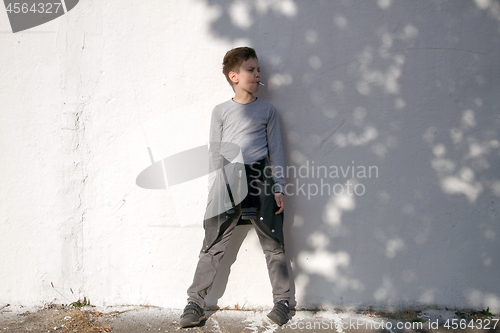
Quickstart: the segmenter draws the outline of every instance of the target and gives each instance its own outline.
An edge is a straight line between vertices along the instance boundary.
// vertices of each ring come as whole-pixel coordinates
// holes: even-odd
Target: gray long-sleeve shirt
[[[247,104],[241,104],[236,102],[231,99],[214,107],[211,118],[210,135],[210,162],[211,170],[216,170],[219,165],[221,155],[225,156],[224,152],[220,149],[220,143],[226,142],[238,145],[241,150],[244,164],[250,164],[259,160],[269,154],[271,164],[273,172],[273,179],[275,183],[273,192],[284,192],[284,187],[285,183],[284,176],[285,167],[280,128],[277,112],[274,106],[257,98],[255,101]],[[209,182],[209,190],[213,183],[214,177],[212,172]],[[212,149],[215,145],[216,149]]]

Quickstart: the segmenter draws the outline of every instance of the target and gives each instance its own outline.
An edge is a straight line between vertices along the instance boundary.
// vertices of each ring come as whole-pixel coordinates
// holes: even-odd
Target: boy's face
[[[241,89],[251,94],[258,92],[259,86],[258,82],[260,81],[260,69],[257,58],[249,58],[248,60],[244,61],[241,65],[239,69],[239,73],[234,72],[230,72],[229,75],[230,79],[232,80],[234,89]]]

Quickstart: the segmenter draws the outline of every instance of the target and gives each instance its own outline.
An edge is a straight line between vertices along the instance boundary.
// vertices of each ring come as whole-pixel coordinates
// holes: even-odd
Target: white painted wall
[[[205,201],[206,178],[163,190],[146,190],[135,185],[135,177],[151,163],[146,147],[151,147],[155,161],[206,142],[212,106],[232,97],[219,65],[226,50],[248,44],[257,50],[266,87],[257,95],[278,107],[287,165],[305,170],[305,166],[348,167],[376,167],[379,175],[311,178],[288,177],[285,235],[298,307],[362,305],[488,307],[493,311],[500,311],[500,230],[499,221],[500,179],[500,98],[500,4],[497,0],[403,1],[388,0],[368,1],[232,1],[210,0],[140,2],[83,0],[69,13],[49,23],[13,35],[5,12],[0,9],[0,132],[1,138],[0,303],[32,305],[48,302],[69,302],[85,296],[98,305],[141,304],[183,308],[203,237],[201,222]],[[208,302],[223,307],[270,307],[272,300],[264,259],[254,231],[241,226],[224,263]],[[330,186],[356,183],[362,195],[310,195],[321,182]]]

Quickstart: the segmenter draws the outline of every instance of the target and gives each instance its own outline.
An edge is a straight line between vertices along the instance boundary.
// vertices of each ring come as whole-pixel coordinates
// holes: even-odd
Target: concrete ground
[[[475,311],[427,310],[420,311],[404,310],[394,312],[345,310],[317,311],[294,311],[288,324],[280,327],[269,320],[264,311],[219,310],[206,312],[208,318],[203,326],[186,329],[179,328],[180,310],[141,306],[133,307],[86,307],[79,309],[71,307],[54,305],[46,306],[42,309],[30,309],[19,307],[0,305],[0,332],[79,332],[83,333],[94,332],[132,333],[145,332],[248,332],[257,333],[288,332],[412,332],[500,332],[499,316],[489,317]]]

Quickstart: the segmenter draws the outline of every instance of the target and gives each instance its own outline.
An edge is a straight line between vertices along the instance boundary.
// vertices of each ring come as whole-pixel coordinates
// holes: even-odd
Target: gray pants
[[[216,273],[217,267],[225,252],[227,245],[241,215],[241,205],[237,205],[234,212],[225,223],[227,227],[207,253],[200,252],[198,264],[195,273],[192,285],[188,289],[188,302],[192,301],[196,303],[202,308],[206,307],[204,299],[211,289]],[[259,220],[251,220],[252,224],[255,228],[266,259],[268,271],[273,291],[273,301],[275,303],[281,300],[286,300],[290,301],[290,286],[288,270],[283,248],[280,243],[263,231],[267,227]]]

